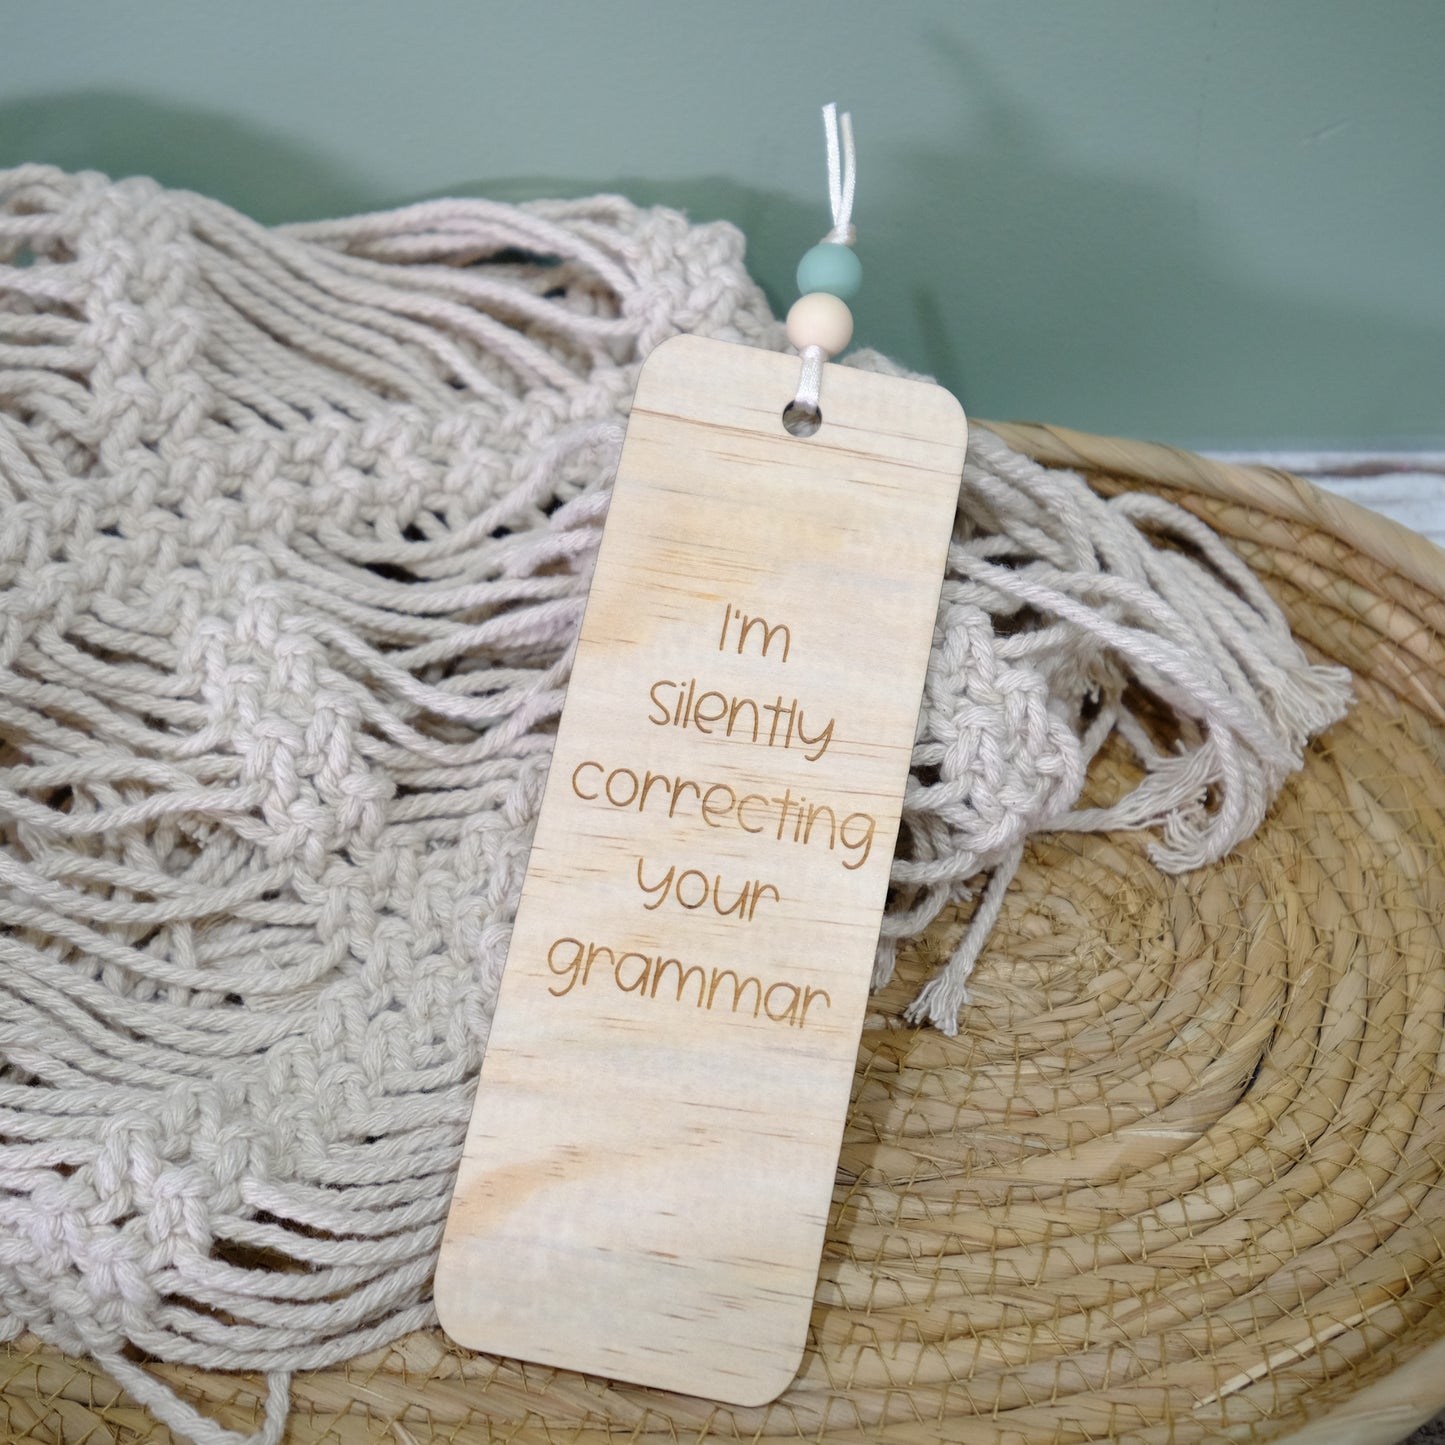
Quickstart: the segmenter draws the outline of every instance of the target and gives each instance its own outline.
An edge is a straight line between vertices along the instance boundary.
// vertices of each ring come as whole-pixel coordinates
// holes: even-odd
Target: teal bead
[[[845,301],[855,297],[861,287],[862,275],[861,263],[852,248],[838,243],[823,242],[814,246],[803,255],[797,267],[797,285],[800,293],[825,292]]]

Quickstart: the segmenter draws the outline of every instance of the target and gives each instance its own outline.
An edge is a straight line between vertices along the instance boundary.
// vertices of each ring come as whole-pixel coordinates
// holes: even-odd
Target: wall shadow
[[[116,178],[145,173],[169,187],[201,192],[268,224],[344,214],[375,204],[364,182],[329,159],[285,137],[216,113],[158,103],[129,94],[105,91],[78,91],[0,104],[0,167],[35,161],[55,165],[69,171],[98,170]]]
[[[1027,418],[1196,446],[1437,447],[1445,441],[1445,325],[1271,290],[1250,281],[1229,240],[1201,217],[1184,186],[1162,188],[1091,165],[1072,137],[1051,132],[951,35],[941,29],[930,38],[939,63],[951,69],[958,113],[926,143],[902,149],[860,135],[859,230],[866,285],[854,306],[858,339],[951,386],[973,414]],[[318,218],[453,193],[511,201],[617,192],[642,205],[668,205],[698,220],[727,219],[747,236],[749,268],[780,315],[794,299],[793,267],[827,225],[822,196],[804,199],[714,175],[665,179],[601,175],[473,177],[408,195],[391,195],[306,145],[222,115],[111,92],[76,92],[0,105],[0,164],[42,160],[67,168],[151,174],[166,185],[202,191],[266,223]]]

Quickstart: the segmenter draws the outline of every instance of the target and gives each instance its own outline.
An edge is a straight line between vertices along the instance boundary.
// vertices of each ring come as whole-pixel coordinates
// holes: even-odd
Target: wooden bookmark
[[[804,1345],[962,467],[967,424],[955,398],[936,386],[826,366],[820,428],[808,438],[788,434],[781,419],[799,374],[797,358],[685,336],[659,346],[643,369],[617,476],[434,1286],[444,1330],[462,1346],[749,1406],[772,1400],[792,1380]]]

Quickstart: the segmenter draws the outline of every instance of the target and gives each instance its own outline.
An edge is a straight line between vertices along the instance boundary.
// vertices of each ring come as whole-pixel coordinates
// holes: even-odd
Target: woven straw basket
[[[999,427],[1002,437],[1046,463],[1082,468],[1101,490],[1146,487],[1184,503],[1230,540],[1280,600],[1306,647],[1356,672],[1358,706],[1315,746],[1256,837],[1220,865],[1180,878],[1158,873],[1137,836],[1051,837],[1032,846],[981,965],[958,1038],[902,1027],[899,1012],[962,921],[946,918],[905,956],[866,1025],[806,1359],[797,1381],[774,1406],[748,1411],[470,1355],[429,1331],[339,1368],[296,1377],[290,1442],[670,1442],[696,1439],[1057,1445],[1078,1442],[1276,1441],[1352,1445],[1399,1440],[1445,1405],[1445,651],[1445,555],[1414,535],[1284,475],[1216,464],[1163,448],[1031,427]],[[0,1428],[6,1440],[163,1442],[172,1438],[102,1375],[25,1337],[0,1354]],[[240,1430],[260,1426],[261,1382],[157,1365],[155,1371],[220,1422]],[[1126,765],[1105,754],[1102,785]]]

